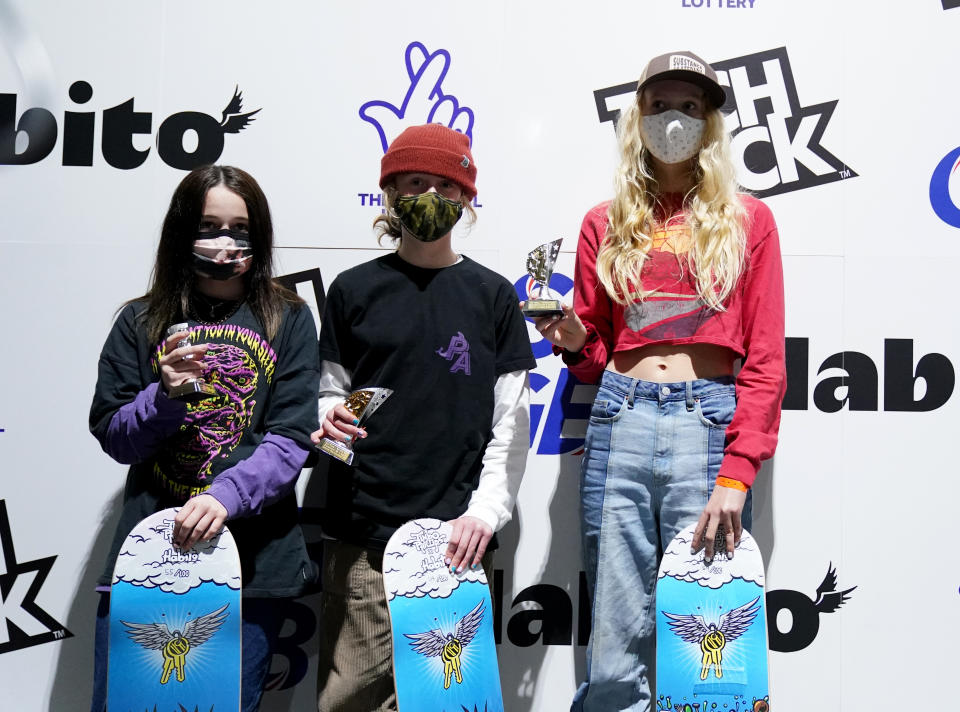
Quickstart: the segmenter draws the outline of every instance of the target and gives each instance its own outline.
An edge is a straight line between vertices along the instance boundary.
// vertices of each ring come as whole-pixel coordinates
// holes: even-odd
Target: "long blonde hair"
[[[694,170],[695,185],[684,198],[684,215],[691,240],[686,262],[696,280],[699,298],[713,310],[724,311],[723,302],[734,290],[744,268],[746,212],[737,195],[738,186],[723,117],[718,109],[710,108],[705,113],[706,122],[702,144]],[[621,116],[618,126],[621,161],[615,176],[615,195],[608,208],[609,228],[598,255],[596,269],[600,280],[610,298],[619,304],[627,304],[630,299],[644,299],[651,293],[644,290],[640,277],[642,267],[653,244],[652,232],[667,225],[672,216],[658,214],[657,182],[654,176],[650,154],[643,144],[640,129],[642,118],[638,98]]]

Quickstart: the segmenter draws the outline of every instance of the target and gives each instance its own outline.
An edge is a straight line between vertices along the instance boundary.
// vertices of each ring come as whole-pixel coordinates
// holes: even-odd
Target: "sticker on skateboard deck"
[[[399,712],[502,712],[503,708],[493,629],[492,603],[486,577],[482,568],[452,575],[443,561],[452,526],[435,519],[419,519],[405,523],[391,537],[384,554],[383,573],[393,635],[393,665]]]
[[[668,546],[661,563],[656,590],[657,628],[657,710],[675,712],[769,712],[766,617],[763,561],[755,540],[745,529],[732,559],[719,552],[708,566],[703,553],[690,554],[695,524],[681,531]],[[718,542],[717,551],[722,551],[722,543]]]
[[[117,559],[111,587],[108,674],[108,709],[112,712],[237,712],[240,702],[241,640],[240,563],[233,537],[226,528],[209,542],[200,542],[185,552],[172,545],[175,508],[155,513],[138,524],[125,539]]]

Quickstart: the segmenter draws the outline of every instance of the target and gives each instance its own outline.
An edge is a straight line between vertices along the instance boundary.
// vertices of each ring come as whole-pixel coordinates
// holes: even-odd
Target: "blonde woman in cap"
[[[563,317],[539,320],[537,326],[580,380],[600,383],[588,428],[581,483],[584,561],[593,604],[586,679],[576,692],[573,710],[649,710],[651,703],[650,677],[654,658],[655,607],[653,599],[659,562],[663,549],[682,528],[697,521],[693,547],[712,559],[715,535],[721,531],[726,555],[732,556],[743,526],[750,525],[750,490],[761,461],[774,454],[785,382],[782,267],[776,225],[766,205],[738,192],[722,114],[725,93],[707,62],[690,52],[674,52],[651,59],[639,81],[636,99],[618,121],[621,162],[615,177],[615,198],[590,210],[584,219],[578,245],[573,308],[565,307]]]
[[[396,709],[392,672],[390,627],[382,579],[382,552],[391,534],[407,520],[426,516],[454,522],[446,557],[450,569],[488,566],[495,533],[509,520],[525,463],[529,440],[528,370],[536,365],[512,284],[502,277],[453,250],[451,231],[476,194],[476,169],[468,137],[438,124],[409,127],[395,139],[382,158],[380,184],[385,196],[385,213],[374,221],[375,231],[397,243],[396,251],[341,273],[329,288],[320,337],[321,376],[320,429],[313,436],[316,443],[323,437],[354,444],[355,460],[352,467],[331,459],[323,524],[325,542],[318,708],[321,712]],[[342,401],[349,392],[368,386],[394,390],[365,428],[360,428]]]

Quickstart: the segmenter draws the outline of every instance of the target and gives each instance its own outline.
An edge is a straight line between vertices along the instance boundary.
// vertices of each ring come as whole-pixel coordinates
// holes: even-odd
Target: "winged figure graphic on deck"
[[[175,669],[177,682],[183,682],[185,678],[185,657],[189,650],[206,642],[218,631],[229,614],[224,613],[230,604],[226,604],[217,610],[186,622],[182,631],[178,630],[171,632],[165,623],[132,623],[120,621],[127,629],[127,634],[135,642],[145,648],[162,652],[164,664],[160,682],[165,685],[169,680],[171,674]]]
[[[453,633],[444,633],[438,629],[416,634],[403,634],[411,640],[410,645],[418,653],[427,657],[440,657],[444,665],[444,690],[450,687],[451,675],[455,676],[457,683],[461,684],[463,680],[460,662],[460,656],[464,647],[472,641],[478,630],[484,614],[483,601],[481,600],[474,609],[462,617],[457,623]]]
[[[736,639],[746,632],[755,619],[760,609],[758,596],[751,601],[721,615],[717,623],[706,623],[701,615],[686,614],[678,615],[663,612],[668,619],[671,630],[685,642],[698,644],[703,654],[700,679],[705,681],[712,666],[717,678],[722,678],[722,654],[726,643]]]

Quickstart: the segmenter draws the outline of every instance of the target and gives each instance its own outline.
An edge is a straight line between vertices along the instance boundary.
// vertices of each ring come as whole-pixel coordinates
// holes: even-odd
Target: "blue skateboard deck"
[[[418,519],[406,523],[391,536],[384,554],[383,573],[393,635],[393,667],[399,712],[504,712],[493,631],[492,603],[486,577],[482,568],[452,575],[443,561],[451,531],[450,524],[434,519]]]
[[[118,554],[111,589],[108,673],[108,711],[118,712],[236,712],[240,706],[241,638],[240,562],[233,537],[226,528],[209,542],[200,542],[184,552],[172,546],[172,533],[176,509],[169,508],[144,519],[129,533]]]
[[[698,554],[690,554],[695,524],[678,533],[665,552],[660,567],[656,591],[657,625],[657,712],[769,712],[767,656],[767,639],[763,560],[755,541],[745,529],[731,560],[721,553],[707,566],[702,549]]]

